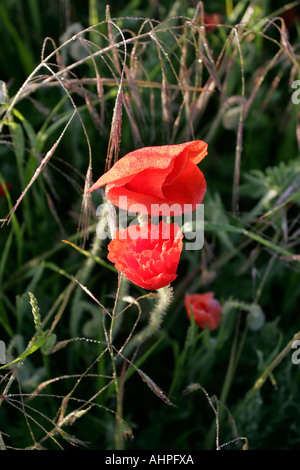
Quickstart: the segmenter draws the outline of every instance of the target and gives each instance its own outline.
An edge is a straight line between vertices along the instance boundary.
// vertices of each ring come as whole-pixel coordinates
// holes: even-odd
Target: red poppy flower
[[[222,21],[222,17],[221,15],[217,13],[209,14],[205,13],[204,16],[204,20],[206,32],[208,33],[212,31],[217,28],[218,24],[220,24]]]
[[[295,7],[293,8],[288,10],[284,12],[280,15],[283,19],[285,23],[288,30],[290,30],[300,21],[300,17],[298,13],[296,8]]]
[[[99,178],[95,184],[90,188],[90,192],[106,184],[106,196],[113,204],[128,211],[152,215],[158,215],[156,206],[164,204],[164,208],[158,212],[164,215],[178,215],[195,210],[196,206],[202,202],[206,189],[206,182],[203,174],[196,165],[207,155],[207,143],[198,140],[181,144],[149,147],[141,148],[129,153],[115,163],[111,169]],[[167,211],[173,205],[171,213]],[[134,204],[140,206],[134,208]]]
[[[0,184],[0,197],[5,197],[5,192],[2,184]],[[7,182],[5,182],[5,186],[8,191],[10,191],[11,187],[11,185]]]
[[[136,285],[149,290],[155,290],[170,284],[177,277],[176,273],[182,249],[183,244],[182,240],[183,236],[178,224],[168,224],[162,221],[157,225],[149,223],[143,226],[136,225],[132,225],[122,230],[117,231],[115,236],[108,246],[108,259],[115,264],[116,269],[121,272]]]
[[[185,304],[187,315],[190,320],[191,316],[191,311],[193,312],[195,321],[196,324],[203,328],[208,325],[211,331],[217,328],[220,322],[222,309],[220,303],[214,298],[214,294],[210,292],[203,294],[190,294],[186,293],[185,298]]]

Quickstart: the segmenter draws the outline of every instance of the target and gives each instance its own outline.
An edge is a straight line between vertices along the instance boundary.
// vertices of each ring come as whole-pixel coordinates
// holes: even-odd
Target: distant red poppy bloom
[[[113,204],[128,211],[152,215],[159,205],[164,205],[168,212],[168,207],[172,206],[172,215],[178,215],[195,210],[197,205],[202,203],[206,189],[206,182],[203,174],[196,165],[207,155],[207,143],[197,140],[181,144],[147,147],[130,152],[115,163],[111,169],[100,177],[94,185],[90,188],[90,192],[106,184],[106,196]],[[161,215],[171,215],[161,210]],[[133,210],[134,205],[140,206]]]
[[[185,298],[185,306],[188,318],[191,319],[191,310],[193,313],[196,324],[203,328],[208,325],[211,331],[218,327],[220,322],[222,309],[220,303],[214,298],[214,294],[211,292],[207,293],[203,294],[194,293],[196,294],[190,294],[186,293]]]
[[[222,22],[222,17],[221,15],[217,13],[209,14],[205,13],[204,16],[204,21],[206,32],[210,32],[217,28],[218,27],[216,26]]]
[[[170,284],[177,277],[176,273],[182,249],[183,244],[182,240],[183,236],[178,224],[168,224],[161,220],[158,226],[150,223],[142,226],[136,225],[132,225],[122,230],[117,231],[114,237],[108,245],[108,258],[115,266],[117,270],[121,272],[136,285],[149,290],[155,290]]]
[[[5,192],[2,184],[0,182],[0,197],[5,197]],[[9,190],[10,192],[11,186],[8,182],[5,182],[5,186],[8,192]]]
[[[296,8],[295,7],[293,8],[288,10],[284,12],[280,15],[283,19],[285,23],[288,30],[291,30],[296,24],[300,22],[300,17],[298,13]]]

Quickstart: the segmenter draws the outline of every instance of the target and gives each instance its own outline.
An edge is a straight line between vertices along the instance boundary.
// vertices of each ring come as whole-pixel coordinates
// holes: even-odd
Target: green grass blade
[[[205,230],[212,231],[223,231],[241,234],[254,240],[263,245],[269,249],[281,255],[291,257],[293,256],[293,253],[281,247],[270,241],[255,233],[240,227],[236,227],[228,224],[222,224],[210,222],[205,222],[204,224]]]
[[[13,24],[7,12],[6,6],[2,3],[0,6],[0,16],[2,20],[3,25],[7,30],[11,37],[15,45],[18,55],[19,60],[23,67],[26,74],[29,75],[35,67],[35,62],[30,50],[29,49],[26,44],[22,39],[18,31]],[[15,61],[18,61],[18,58],[14,58]]]
[[[81,248],[69,241],[63,240],[62,241],[62,242],[70,245],[86,257],[94,259],[95,262],[108,269],[114,272],[118,272],[117,271],[114,267],[114,266],[107,263],[99,257],[91,254],[91,253]]]

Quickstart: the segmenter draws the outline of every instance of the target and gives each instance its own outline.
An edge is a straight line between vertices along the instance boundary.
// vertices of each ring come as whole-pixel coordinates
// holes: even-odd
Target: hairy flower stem
[[[157,290],[157,300],[152,311],[150,313],[150,317],[148,325],[144,329],[134,336],[126,348],[125,353],[127,356],[131,350],[143,343],[150,337],[156,333],[160,327],[161,324],[168,307],[172,301],[173,297],[173,289],[169,284],[168,286],[161,288]]]

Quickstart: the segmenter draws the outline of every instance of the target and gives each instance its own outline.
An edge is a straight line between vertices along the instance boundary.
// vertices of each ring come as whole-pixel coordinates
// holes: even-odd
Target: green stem
[[[115,450],[124,450],[124,441],[122,435],[121,428],[123,409],[122,400],[122,396],[120,392],[119,382],[116,369],[116,364],[114,355],[113,344],[113,332],[118,302],[122,280],[122,276],[120,273],[119,277],[118,288],[113,310],[111,320],[109,335],[109,348],[112,364],[114,382],[116,397],[117,406],[116,407],[116,414],[115,437]]]
[[[237,324],[234,338],[231,350],[228,367],[222,389],[220,397],[221,406],[226,402],[232,382],[236,368],[236,359],[237,341],[240,321],[238,320]]]
[[[238,320],[236,328],[228,365],[223,385],[220,396],[220,405],[218,413],[218,418],[219,423],[223,412],[223,406],[226,402],[233,379],[237,364],[236,355],[237,346],[237,342],[239,327],[240,322]],[[216,437],[216,426],[214,421],[209,430],[206,440],[205,448],[210,449],[212,448],[212,444]]]

